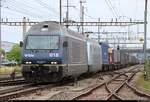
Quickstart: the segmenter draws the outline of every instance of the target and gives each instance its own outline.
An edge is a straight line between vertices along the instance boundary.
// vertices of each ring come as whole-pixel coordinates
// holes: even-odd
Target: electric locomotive
[[[38,83],[43,82],[57,82],[61,80],[65,77],[71,76],[76,77],[88,71],[87,56],[87,52],[86,43],[87,45],[86,39],[83,35],[76,33],[68,29],[61,25],[57,22],[51,21],[45,21],[31,27],[27,33],[24,42],[19,42],[22,47],[22,61],[21,59],[22,67],[22,74],[25,79],[30,82]]]

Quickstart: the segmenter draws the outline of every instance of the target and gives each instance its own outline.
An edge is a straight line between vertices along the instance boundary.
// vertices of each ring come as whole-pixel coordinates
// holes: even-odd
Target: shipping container
[[[120,64],[120,50],[116,50],[112,51],[114,52],[114,63],[116,64]]]
[[[132,64],[133,62],[133,56],[129,55],[129,64]]]
[[[102,50],[102,64],[109,64],[109,56],[108,52],[109,46],[107,43],[101,42],[100,43]]]
[[[120,63],[122,64],[126,64],[127,56],[126,52],[124,51],[126,50],[120,50]]]
[[[111,48],[108,49],[109,57],[109,64],[114,64],[114,50]]]
[[[130,54],[126,53],[126,60],[125,58],[126,62],[125,60],[126,64],[129,64],[129,55]]]

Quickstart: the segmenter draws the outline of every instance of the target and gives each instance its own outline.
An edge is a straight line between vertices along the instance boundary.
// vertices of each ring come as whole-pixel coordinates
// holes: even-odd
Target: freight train
[[[137,58],[134,56],[128,53],[126,50],[117,48],[118,49],[113,49],[110,47],[109,46],[107,43],[101,42],[100,44],[102,48],[102,62],[103,60],[102,67],[102,71],[105,71],[118,69],[133,65],[138,64],[139,64],[139,62],[138,58]]]
[[[22,55],[21,59],[22,67],[22,74],[25,79],[26,80],[30,82],[36,83],[49,82],[58,82],[62,80],[63,78],[68,77],[77,77],[85,73],[95,73],[99,71],[110,70],[111,67],[107,67],[110,65],[111,66],[115,66],[119,64],[112,64],[116,62],[110,62],[111,54],[108,53],[108,47],[107,49],[104,45],[104,48],[102,43],[99,44],[99,43],[80,34],[68,29],[57,22],[51,21],[46,21],[35,25],[31,27],[27,33],[23,42],[20,42],[20,46],[22,47]],[[113,67],[111,68],[115,68],[117,67]]]

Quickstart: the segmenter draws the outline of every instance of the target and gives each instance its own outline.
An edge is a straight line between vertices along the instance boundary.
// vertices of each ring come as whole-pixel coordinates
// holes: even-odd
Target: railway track
[[[80,100],[78,99],[82,98],[86,96],[89,97],[89,96],[92,92],[93,91],[101,87],[102,91],[101,89],[102,94],[106,94],[102,92],[104,92],[103,88],[104,90],[104,87],[102,87],[106,84],[105,83],[104,81],[103,83],[95,84],[87,87],[81,90],[77,91],[62,91],[56,94],[49,98],[51,100]],[[114,77],[113,78],[113,79],[118,76],[118,75]],[[90,100],[93,98],[88,99]]]
[[[24,84],[29,83],[23,79],[17,79],[19,80],[14,80],[4,81],[0,81],[0,86],[11,86]]]
[[[11,88],[2,90],[0,90],[0,100],[5,101],[6,101],[17,98],[23,96],[25,96],[32,93],[36,93],[37,94],[41,91],[49,89],[53,89],[53,88],[58,86],[62,86],[72,83],[70,82],[66,82],[65,80],[65,82],[53,84],[51,83],[52,84],[47,83],[43,84],[31,84],[33,83],[26,84]]]
[[[52,85],[54,84],[49,85],[45,85],[39,86],[32,84],[23,85],[18,87],[11,88],[3,90],[0,90],[0,100],[8,100],[23,96],[27,95],[31,93],[35,93],[39,90],[41,90],[41,91],[47,88],[50,89],[55,87],[55,86],[61,86],[71,84],[72,83],[68,82],[70,83],[66,82],[62,85],[63,84],[60,85],[60,83],[58,84]],[[6,83],[1,83],[4,85]],[[96,77],[98,76],[95,76],[92,78]],[[6,82],[7,85],[7,80]],[[84,80],[83,78],[82,80]],[[72,84],[73,86],[73,83]]]
[[[117,91],[124,87],[126,85],[127,87],[128,85],[130,89],[134,90],[134,86],[133,88],[129,83],[130,81],[139,70],[138,71],[138,67],[142,67],[140,66],[136,66],[132,68],[131,68],[127,71],[128,70],[122,71],[117,71],[110,73],[112,72],[106,73],[110,75],[111,80],[108,81],[108,80],[102,83],[97,83],[93,85],[87,87],[83,89],[74,91],[63,91],[63,90],[52,96],[46,99],[51,100],[61,100],[65,99],[70,100],[79,100],[86,99],[87,96],[88,98],[90,94],[92,97],[92,92],[93,94],[95,90],[100,89],[102,90],[98,91],[103,93],[103,97],[105,95],[105,98],[98,98],[98,100],[104,99],[105,100],[116,99],[123,100],[123,98],[117,94],[121,91]],[[16,88],[8,89],[7,91],[5,90],[2,92],[0,92],[0,100],[7,100],[14,99],[18,97],[24,96],[32,93],[36,93],[38,91],[42,91],[46,89],[52,89],[56,87],[57,86],[61,86],[59,85],[54,84],[48,85],[39,85],[41,86],[31,84],[27,84]],[[135,89],[135,93],[142,96],[143,97],[148,97],[148,94],[147,96],[143,96],[146,94],[140,92]],[[115,90],[111,90],[110,88],[112,83],[116,83],[116,87]],[[66,85],[66,83],[62,85],[61,85],[62,87]],[[106,95],[104,93],[106,90],[107,94]],[[94,100],[96,99],[92,98],[89,100],[94,99]],[[98,78],[99,80],[99,76],[97,76]]]
[[[130,82],[132,79],[136,74],[139,70],[134,71],[132,70],[127,71],[129,72],[123,73],[122,73],[108,81],[103,83],[103,84],[98,85],[93,88],[92,88],[86,92],[83,93],[78,96],[73,98],[72,100],[92,100],[90,99],[95,100],[146,100],[150,99],[150,95],[148,95],[142,92],[137,90],[137,89],[130,85]]]
[[[9,81],[13,80],[9,77],[5,77],[7,78],[0,78],[0,82],[5,81]],[[22,79],[24,77],[20,76],[16,76],[14,80]]]
[[[39,90],[44,90],[42,89],[51,88],[55,86],[53,84],[49,85],[41,85],[29,84],[25,84],[27,85],[23,85],[18,87],[12,88],[5,90],[1,90],[0,95],[0,100],[5,101],[10,100],[14,98],[21,97],[19,96],[25,95],[30,93],[35,92]]]
[[[13,92],[25,89],[26,88],[28,88],[32,86],[32,84],[26,84],[24,85],[16,86],[5,89],[1,89],[0,91],[0,95],[2,95]]]
[[[150,96],[142,92],[137,90],[137,89],[130,85],[130,82],[136,74],[137,73],[142,70],[138,69],[142,66],[140,65],[136,66],[134,66],[134,67],[130,69],[125,71],[115,72],[116,74],[109,80],[108,80],[105,82],[93,85],[79,91],[63,91],[56,94],[49,98],[51,100],[128,100],[126,99],[135,100],[146,100],[150,98]],[[126,94],[126,98],[125,96]],[[128,94],[129,93],[131,94]]]

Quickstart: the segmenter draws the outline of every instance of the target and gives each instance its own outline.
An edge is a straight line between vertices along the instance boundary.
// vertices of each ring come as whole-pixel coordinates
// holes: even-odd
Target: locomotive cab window
[[[59,36],[28,36],[27,38],[26,49],[58,49],[59,47]]]

